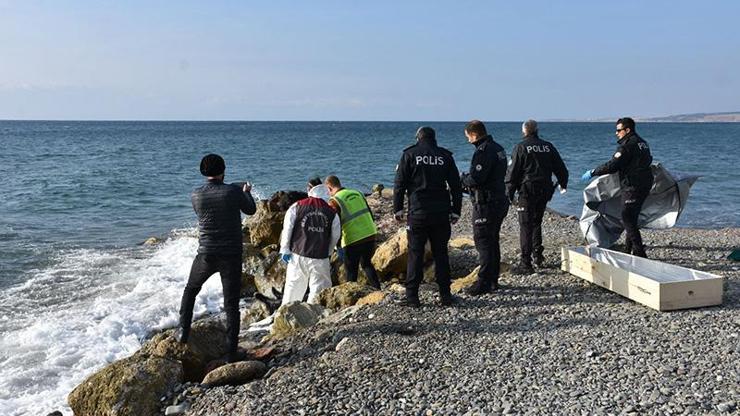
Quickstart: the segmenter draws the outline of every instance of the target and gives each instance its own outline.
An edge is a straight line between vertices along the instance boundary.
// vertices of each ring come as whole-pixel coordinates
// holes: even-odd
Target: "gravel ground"
[[[438,305],[435,292],[429,287],[422,291],[423,308],[405,309],[388,300],[378,305],[366,306],[338,324],[321,324],[284,341],[277,347],[284,352],[270,362],[272,369],[266,378],[243,386],[211,388],[197,396],[188,415],[288,415],[355,414],[364,415],[535,414],[738,414],[740,410],[740,264],[724,260],[732,247],[740,245],[740,229],[705,230],[683,229],[644,232],[650,258],[723,275],[726,279],[724,305],[717,307],[660,313],[558,270],[560,262],[559,246],[579,244],[582,237],[574,220],[548,212],[543,227],[548,268],[528,277],[502,275],[505,290],[479,298],[462,297],[460,306],[446,309]],[[518,227],[513,209],[502,229],[503,261],[514,261],[518,247]],[[460,224],[454,226],[454,236],[470,236],[469,208],[467,204]],[[466,250],[453,258],[474,265],[475,250]]]

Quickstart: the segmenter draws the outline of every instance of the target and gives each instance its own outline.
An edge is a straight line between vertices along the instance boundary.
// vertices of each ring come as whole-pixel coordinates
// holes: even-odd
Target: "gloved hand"
[[[336,253],[337,251],[337,257],[339,261],[343,263],[344,261],[344,252],[343,248],[339,247],[341,248],[337,248]]]
[[[453,213],[451,213],[450,216],[450,223],[453,225],[457,223],[460,217],[460,215]]]
[[[397,211],[399,212],[394,213],[394,219],[398,222],[402,222],[403,220],[403,211]]]
[[[286,264],[287,264],[291,261],[292,257],[292,253],[282,253],[280,256],[280,260]]]
[[[589,182],[592,177],[593,170],[588,170],[582,175],[581,180],[581,181],[585,183]]]

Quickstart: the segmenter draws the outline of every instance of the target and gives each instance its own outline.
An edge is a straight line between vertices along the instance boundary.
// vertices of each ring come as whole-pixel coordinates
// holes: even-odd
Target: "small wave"
[[[0,317],[0,364],[0,415],[19,415],[47,413],[57,409],[67,410],[66,397],[83,379],[106,364],[129,355],[139,349],[143,340],[151,331],[171,327],[177,324],[180,299],[197,246],[196,232],[189,230],[175,230],[164,243],[154,248],[142,247],[135,250],[102,251],[80,250],[61,252],[52,266],[38,271],[26,283],[0,291],[0,303],[13,306]],[[222,296],[219,279],[214,276],[204,287],[196,302],[195,315],[220,311]]]

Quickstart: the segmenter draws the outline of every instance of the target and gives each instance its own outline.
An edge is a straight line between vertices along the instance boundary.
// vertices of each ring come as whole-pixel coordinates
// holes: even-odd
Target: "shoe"
[[[535,267],[542,268],[544,267],[545,257],[541,254],[537,255],[534,255],[533,258],[533,263]]]
[[[229,353],[227,354],[226,361],[229,363],[233,363],[241,361],[248,360],[247,359],[249,355],[247,351],[245,349],[241,348],[237,348],[237,350]]]
[[[440,303],[441,305],[446,307],[453,306],[459,304],[459,299],[454,296],[451,294],[440,294]]]
[[[511,272],[512,274],[521,275],[529,275],[535,273],[535,272],[531,264],[521,263],[521,262],[511,267]]]
[[[396,302],[399,306],[417,308],[421,306],[421,304],[418,298],[415,298],[407,296],[403,298]]]
[[[189,336],[190,328],[184,329],[186,328],[179,327],[175,334],[175,338],[179,343],[186,344],[188,341]]]
[[[493,285],[488,283],[481,280],[476,280],[476,282],[468,288],[467,287],[466,294],[473,296],[479,296],[488,293],[492,292]]]

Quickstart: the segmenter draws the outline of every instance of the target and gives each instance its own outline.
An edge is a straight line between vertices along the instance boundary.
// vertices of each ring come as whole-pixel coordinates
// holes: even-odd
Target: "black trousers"
[[[622,210],[621,214],[623,226],[626,233],[626,248],[627,252],[639,257],[646,257],[646,253],[638,226],[638,220],[642,205],[649,194],[649,190],[643,191],[625,191],[622,196]]]
[[[208,254],[198,254],[193,261],[188,281],[183,293],[180,310],[180,324],[182,328],[189,329],[191,324],[195,299],[205,282],[215,273],[220,273],[224,297],[224,308],[227,320],[227,332],[229,353],[234,353],[237,349],[240,326],[239,305],[239,299],[241,287],[241,276],[242,258],[240,254],[224,256]]]
[[[418,298],[419,287],[423,279],[423,269],[425,245],[429,240],[435,267],[435,277],[441,295],[450,295],[451,278],[448,251],[448,244],[451,234],[451,227],[446,215],[444,221],[431,221],[423,223],[410,221],[407,227],[408,249],[408,255],[406,285],[406,295],[410,298]]]
[[[545,197],[534,197],[524,201],[520,201],[520,205],[517,209],[518,219],[520,231],[520,238],[521,260],[523,264],[531,266],[532,260],[532,255],[538,256],[542,256],[544,249],[542,241],[542,222],[548,199]]]
[[[478,274],[478,279],[489,287],[493,285],[497,285],[500,272],[500,263],[501,257],[499,237],[502,223],[508,212],[508,204],[501,204],[497,208],[488,213],[487,221],[474,221],[473,226],[473,236],[476,249],[478,251],[480,267]]]
[[[358,278],[358,271],[361,264],[370,285],[378,289],[381,287],[376,271],[372,263],[372,258],[375,251],[375,240],[368,241],[352,244],[344,247],[344,264],[347,274],[348,281],[356,282]]]

